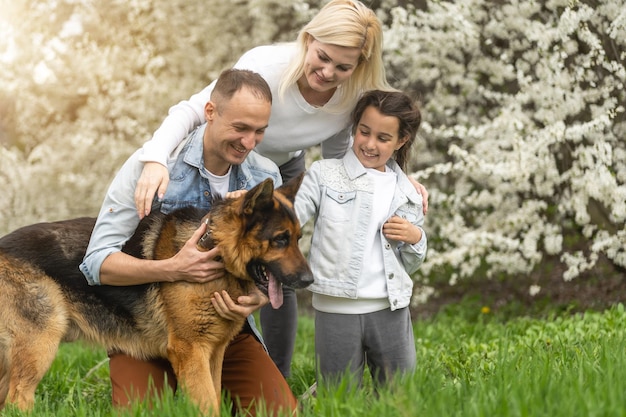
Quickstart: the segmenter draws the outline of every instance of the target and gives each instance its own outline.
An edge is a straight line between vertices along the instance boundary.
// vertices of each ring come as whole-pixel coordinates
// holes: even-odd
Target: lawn
[[[467,314],[458,308],[444,310],[431,319],[415,322],[415,333],[417,345],[418,369],[414,374],[375,394],[368,379],[361,389],[351,391],[344,388],[331,392],[318,391],[317,397],[302,402],[302,416],[418,416],[422,417],[463,416],[544,416],[548,417],[597,416],[626,416],[626,404],[624,397],[626,374],[626,313],[622,305],[617,305],[605,311],[573,315],[565,314],[544,319],[518,317],[506,320],[485,310],[476,314]],[[34,416],[193,416],[195,411],[185,398],[168,394],[151,409],[141,404],[122,414],[112,411],[109,399],[108,368],[104,351],[77,344],[62,345],[57,359],[39,387]],[[300,396],[314,381],[313,342],[313,318],[302,314],[299,323],[297,350],[293,364],[293,375],[289,380],[294,392]],[[3,416],[21,416],[18,411],[6,409]]]

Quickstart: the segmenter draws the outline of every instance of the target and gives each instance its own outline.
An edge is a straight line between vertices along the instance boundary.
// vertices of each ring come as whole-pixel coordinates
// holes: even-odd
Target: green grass
[[[395,381],[393,385],[375,393],[368,378],[362,388],[352,390],[342,387],[332,392],[320,390],[317,396],[302,403],[302,416],[377,416],[438,417],[447,416],[544,416],[548,417],[597,416],[626,416],[626,402],[624,398],[626,375],[626,312],[621,304],[608,310],[577,315],[554,316],[543,320],[520,317],[506,320],[485,312],[471,312],[455,309],[444,311],[431,320],[415,323],[418,369],[411,377]],[[107,365],[104,352],[77,344],[63,345],[53,366],[40,385],[34,415],[39,416],[196,416],[196,409],[184,398],[168,394],[151,409],[141,404],[125,413],[116,413],[111,407]],[[312,317],[302,316],[299,323],[297,350],[293,363],[293,374],[289,381],[295,394],[300,395],[314,382],[313,341],[314,331]],[[6,409],[3,416],[22,416],[18,411]]]

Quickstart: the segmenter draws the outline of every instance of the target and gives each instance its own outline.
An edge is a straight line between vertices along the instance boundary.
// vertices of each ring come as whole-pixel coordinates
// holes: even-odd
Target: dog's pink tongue
[[[268,294],[271,304],[274,309],[277,309],[281,307],[283,303],[283,296],[282,285],[273,275],[268,273],[269,282],[268,289]]]

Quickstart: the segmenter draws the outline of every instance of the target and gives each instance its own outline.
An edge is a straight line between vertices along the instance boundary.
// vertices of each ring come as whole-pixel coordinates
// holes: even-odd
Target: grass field
[[[487,311],[470,314],[461,307],[445,310],[432,319],[415,323],[418,369],[414,374],[377,393],[373,392],[367,377],[363,388],[351,391],[341,388],[333,392],[319,391],[317,397],[302,402],[302,416],[377,416],[437,417],[450,416],[544,416],[548,417],[597,416],[626,416],[626,312],[621,304],[608,310],[571,316],[557,316],[546,319],[515,318],[505,321]],[[103,351],[78,344],[63,345],[53,366],[39,387],[34,416],[193,416],[197,413],[185,398],[174,395],[165,395],[162,401],[150,408],[140,403],[129,411],[121,413],[111,408],[106,356]],[[314,382],[313,341],[313,319],[304,315],[300,318],[296,352],[290,384],[297,395],[301,394]],[[4,409],[3,416],[22,416],[16,410]],[[225,404],[223,415],[227,415]]]

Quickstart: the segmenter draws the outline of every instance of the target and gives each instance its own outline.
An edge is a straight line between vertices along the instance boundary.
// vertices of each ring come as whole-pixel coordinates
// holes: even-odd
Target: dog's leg
[[[21,410],[31,410],[34,405],[36,388],[43,377],[50,367],[57,353],[61,338],[57,335],[53,334],[47,334],[42,337],[35,337],[34,339],[32,334],[24,334],[20,339],[16,339],[11,351],[11,365],[9,371],[9,376],[8,393],[6,402],[15,405]]]
[[[0,403],[11,404],[22,410],[29,410],[33,408],[36,388],[53,361],[61,341],[66,332],[68,324],[68,315],[62,292],[54,282],[40,271],[15,260],[4,258],[0,255],[0,318],[2,322],[0,329],[0,345],[2,350],[0,362]]]
[[[8,355],[8,350],[4,344],[0,344],[0,410],[3,409],[8,392],[9,386],[9,375],[10,363]]]
[[[209,360],[211,372],[211,375],[213,379],[213,386],[216,392],[216,396],[218,400],[218,402],[221,401],[221,380],[225,351],[228,345],[227,343],[218,346],[213,353]]]
[[[213,378],[211,374],[210,358],[213,354],[211,347],[201,344],[196,341],[192,343],[170,336],[170,340],[168,346],[168,358],[172,366],[182,390],[200,409],[204,415],[212,415],[219,416],[220,404],[220,396],[217,394],[221,387],[215,387]]]

